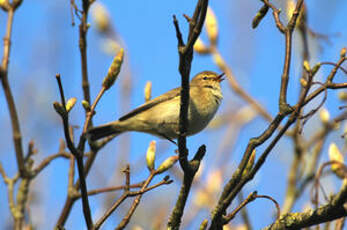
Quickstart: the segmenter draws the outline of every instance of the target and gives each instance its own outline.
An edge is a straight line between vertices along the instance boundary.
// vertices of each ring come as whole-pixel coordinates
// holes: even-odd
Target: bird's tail
[[[122,131],[116,130],[113,124],[107,124],[103,125],[92,128],[88,131],[87,138],[91,140],[91,141],[95,141],[102,138],[113,135],[112,136],[118,135],[123,132]]]

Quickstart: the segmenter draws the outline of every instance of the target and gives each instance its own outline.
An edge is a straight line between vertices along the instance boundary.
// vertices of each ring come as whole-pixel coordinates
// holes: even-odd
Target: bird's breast
[[[189,118],[188,116],[189,124],[189,134],[191,135],[201,131],[201,130],[205,128],[212,119],[217,111],[219,106],[221,102],[222,97],[214,94],[208,89],[205,92],[201,90],[196,94],[191,95],[191,101],[189,107]]]

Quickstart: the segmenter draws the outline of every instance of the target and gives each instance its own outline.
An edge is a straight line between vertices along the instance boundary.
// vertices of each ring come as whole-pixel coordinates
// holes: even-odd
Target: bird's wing
[[[123,121],[134,116],[138,114],[159,104],[166,101],[171,99],[180,95],[180,90],[177,89],[179,88],[175,88],[162,95],[151,100],[142,105],[125,115],[119,118],[119,121]]]

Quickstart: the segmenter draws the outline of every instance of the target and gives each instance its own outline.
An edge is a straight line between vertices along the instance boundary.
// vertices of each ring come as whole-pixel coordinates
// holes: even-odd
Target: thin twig
[[[111,208],[107,210],[103,216],[96,222],[95,226],[95,230],[99,229],[101,226],[110,215],[117,209],[119,205],[129,197],[132,197],[137,196],[133,202],[133,203],[128,212],[116,229],[121,229],[125,228],[139,203],[142,196],[145,193],[162,185],[171,183],[174,182],[167,177],[166,177],[160,182],[155,185],[148,187],[147,187],[155,175],[156,175],[154,170],[142,185],[140,190],[138,191],[128,191],[124,190],[124,192],[118,200],[113,204]],[[125,189],[128,186],[124,186]]]
[[[337,194],[330,199],[329,203],[325,204],[325,205],[314,210],[310,210],[300,213],[292,213],[284,215],[273,224],[265,228],[266,230],[295,229],[301,229],[322,223],[334,220],[346,216],[347,212],[343,205],[347,199],[347,188],[346,183]],[[292,220],[295,219],[295,221]]]
[[[140,202],[140,200],[147,187],[152,180],[155,175],[155,171],[152,171],[150,175],[147,179],[146,181],[139,192],[141,193],[136,197],[126,215],[115,229],[117,230],[124,229],[129,222],[131,218]]]
[[[91,110],[87,112],[86,119],[84,124],[82,133],[84,134],[86,133],[88,128],[90,125],[91,119],[95,112],[95,108],[98,103],[100,99],[104,93],[106,89],[105,87],[102,87],[97,96],[90,109]]]
[[[127,164],[125,170],[124,169],[125,177],[125,189],[124,189],[126,192],[129,191],[130,187],[130,166],[131,165]]]
[[[90,229],[94,226],[92,221],[87,192],[87,187],[84,174],[83,152],[79,151],[74,145],[71,138],[69,130],[68,112],[66,110],[66,105],[63,87],[62,86],[61,78],[59,74],[57,74],[56,77],[58,84],[64,112],[61,114],[61,118],[62,118],[65,137],[66,142],[69,149],[74,156],[77,162],[77,165],[81,187],[82,201],[83,211],[87,227]]]
[[[8,67],[10,55],[12,29],[14,13],[15,10],[13,6],[8,9],[7,15],[7,21],[6,30],[4,38],[4,42],[2,62],[1,67],[0,74],[0,78],[4,92],[7,104],[9,111],[9,115],[11,122],[13,139],[18,169],[19,167],[19,172],[21,177],[25,177],[26,175],[23,149],[22,142],[22,135],[20,129],[20,125],[15,103],[9,83],[8,78]]]
[[[67,219],[69,215],[74,203],[76,199],[72,199],[71,197],[67,197],[60,215],[57,221],[56,226],[63,226]],[[84,172],[86,178],[96,158],[97,153],[100,148],[92,146],[91,145],[92,149],[87,160],[86,161],[84,169],[85,169]],[[81,184],[79,179],[75,182],[74,186],[74,190],[79,190]],[[112,139],[111,136],[110,139],[108,139],[109,142]]]
[[[113,204],[111,208],[107,210],[105,214],[97,221],[96,222],[94,226],[95,230],[99,229],[104,222],[122,202],[128,197],[127,193],[123,193],[121,197]]]
[[[346,176],[347,174],[347,167],[341,162],[334,160],[323,163],[318,170],[314,180],[314,184],[311,191],[311,200],[314,205],[315,203],[315,208],[318,208],[319,200],[319,195],[320,179],[322,175],[323,171],[324,168],[330,165],[336,164],[340,166]]]
[[[276,25],[279,30],[281,33],[285,33],[286,28],[285,27],[281,21],[279,16],[281,11],[278,9],[272,4],[267,0],[263,0],[264,4],[271,8],[273,12],[273,16],[275,20]]]
[[[267,195],[257,195],[257,193],[256,191],[252,193],[235,209],[231,213],[224,217],[224,224],[226,224],[230,222],[236,215],[240,210],[244,208],[247,204],[253,201],[257,198],[263,198],[271,200],[275,205],[276,207],[276,211],[277,215],[276,219],[279,219],[280,215],[280,207],[277,201],[271,197]]]
[[[285,56],[283,70],[281,80],[280,98],[279,101],[279,109],[282,113],[283,112],[291,109],[288,107],[287,100],[287,91],[289,79],[289,73],[291,62],[292,40],[292,36],[294,28],[295,25],[302,5],[303,4],[303,0],[298,0],[296,7],[290,20],[285,30]]]
[[[124,185],[122,186],[115,186],[109,187],[98,189],[96,189],[88,191],[88,196],[97,195],[102,194],[100,193],[112,192],[121,190],[125,190],[126,186]],[[145,181],[142,182],[130,185],[129,184],[129,188],[141,188],[143,185]],[[77,198],[80,198],[81,196],[80,192],[77,196]]]
[[[8,184],[10,179],[6,174],[6,173],[1,163],[0,164],[0,174],[2,177],[6,185],[7,184]]]
[[[35,177],[37,175],[47,166],[54,160],[57,158],[61,157],[66,158],[68,159],[70,156],[70,154],[66,152],[61,152],[54,154],[50,156],[49,156],[42,161],[37,167],[33,169],[31,173],[31,177]]]
[[[83,6],[81,22],[79,26],[79,46],[81,57],[82,80],[82,87],[84,96],[84,100],[86,100],[89,104],[90,102],[90,93],[88,76],[87,59],[87,36],[88,28],[87,24],[88,12],[90,4],[90,0],[82,0],[82,6]]]
[[[34,142],[35,141],[31,140],[28,145],[28,148],[26,156],[25,155],[24,160],[26,163],[28,159],[29,159],[37,152],[34,148]]]
[[[28,163],[26,166],[22,142],[22,134],[20,130],[20,126],[18,114],[16,108],[15,100],[14,100],[8,78],[8,71],[11,47],[11,40],[13,23],[14,13],[15,11],[22,1],[17,1],[13,2],[3,1],[1,6],[7,13],[7,21],[4,39],[3,55],[0,70],[0,78],[9,112],[9,116],[11,123],[13,143],[14,145],[16,160],[19,173],[12,179],[7,178],[2,166],[0,170],[8,189],[9,203],[10,210],[14,220],[14,229],[22,229],[24,222],[24,218],[25,212],[24,207],[28,198],[29,176],[29,170],[31,169],[32,163]],[[16,205],[14,199],[14,183],[20,178],[22,179],[18,188]]]
[[[77,191],[75,190],[73,184],[74,186],[75,170],[75,158],[72,156],[70,156],[69,170],[68,175],[68,193],[71,193],[73,191]],[[71,195],[73,194],[69,194],[69,197],[73,196]]]
[[[292,39],[292,34],[301,8],[303,4],[303,0],[298,0],[295,9],[291,18],[286,27],[280,20],[279,14],[282,12],[267,0],[263,0],[264,4],[272,9],[274,18],[277,26],[281,33],[285,34],[285,56],[283,70],[281,80],[281,85],[279,103],[279,107],[280,111],[285,113],[291,110],[287,103],[287,92],[289,77],[289,72],[291,61]]]
[[[316,96],[320,95],[321,92],[326,90],[327,89],[332,89],[345,88],[347,87],[347,83],[332,83],[333,80],[336,75],[337,71],[342,64],[343,64],[346,59],[341,57],[329,74],[325,83],[320,87],[309,94],[305,100],[304,105],[305,105],[315,98]]]
[[[198,1],[192,20],[190,20],[189,27],[188,41],[185,47],[187,53],[191,51],[193,51],[193,47],[195,42],[198,38],[201,32],[203,25],[205,21],[206,14],[207,12],[208,0],[204,1]]]
[[[345,69],[341,66],[340,66],[337,64],[333,62],[322,62],[319,64],[324,65],[331,65],[336,67],[341,70],[346,74],[347,74],[347,70]]]
[[[249,203],[255,200],[255,199],[257,195],[257,191],[250,193],[246,199],[241,202],[237,208],[232,211],[232,212],[224,217],[224,224],[226,224],[230,222],[236,215],[239,211]]]
[[[253,228],[251,224],[250,217],[249,219],[249,214],[246,208],[243,208],[241,211],[241,215],[243,222],[246,227],[247,230],[252,230]],[[240,203],[244,200],[243,196],[242,191],[238,194],[238,199]]]
[[[184,44],[182,35],[180,31],[178,21],[175,15],[173,15],[173,22],[175,27],[177,40],[178,40],[178,47],[184,47]]]
[[[280,217],[280,212],[281,214],[280,209],[280,207],[277,201],[270,196],[266,195],[256,195],[256,198],[263,198],[271,200],[275,205],[276,209],[276,219],[279,219]]]

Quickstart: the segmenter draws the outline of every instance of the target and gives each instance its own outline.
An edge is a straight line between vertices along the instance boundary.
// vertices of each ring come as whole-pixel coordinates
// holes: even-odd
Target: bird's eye
[[[206,75],[204,78],[203,76],[203,80],[207,80],[208,79]]]

